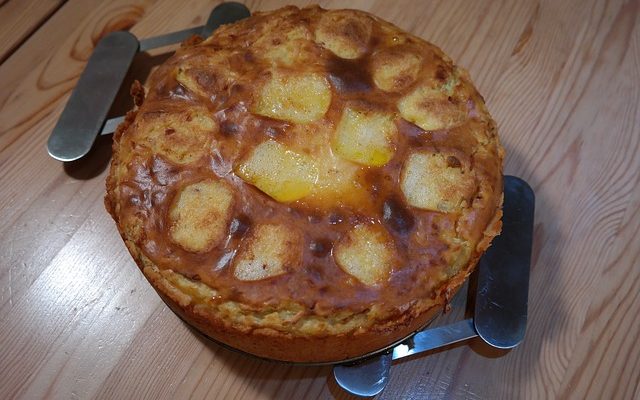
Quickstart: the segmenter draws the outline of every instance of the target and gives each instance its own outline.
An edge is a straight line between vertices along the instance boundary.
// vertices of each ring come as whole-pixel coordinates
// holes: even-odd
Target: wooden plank
[[[23,132],[44,115],[52,111],[52,104],[70,91],[97,41],[108,32],[130,28],[137,21],[141,19],[147,6],[153,1],[142,0],[134,2],[105,2],[90,0],[88,1],[70,1],[5,63],[0,66],[0,113],[4,114],[0,124],[0,149],[11,143],[19,132]],[[30,96],[26,93],[39,93],[39,96]],[[35,103],[25,107],[25,101]]]
[[[55,230],[63,229],[70,235],[78,226],[69,219],[70,208],[65,214],[59,214],[66,206],[73,203],[74,194],[80,186],[76,185],[77,180],[69,180],[61,164],[49,160],[44,144],[56,120],[57,115],[50,115],[53,109],[60,111],[92,48],[100,36],[130,23],[133,17],[141,18],[145,9],[152,3],[148,1],[133,2],[122,1],[118,2],[95,2],[79,23],[71,24],[72,19],[78,20],[78,15],[73,12],[75,4],[71,1],[46,25],[64,23],[75,28],[47,51],[47,57],[39,64],[29,69],[0,109],[0,141],[7,146],[19,139],[21,144],[6,152],[0,152],[0,165],[7,171],[12,171],[12,176],[4,175],[11,183],[7,182],[7,190],[0,203],[10,218],[3,218],[0,224],[0,232],[5,230],[8,245],[2,248],[8,251],[5,261],[15,269],[20,263],[37,268],[33,272],[25,266],[18,280],[12,272],[13,285],[2,285],[2,305],[9,299],[19,295],[21,286],[28,286],[45,266],[40,257],[47,259],[55,254],[68,238],[66,235],[56,235]],[[32,235],[20,234],[18,226],[35,228],[43,235],[35,235],[42,239],[43,251],[32,252],[18,244],[20,239],[37,242]],[[48,220],[51,210],[60,218],[50,225],[40,225],[36,221]],[[39,196],[44,191],[50,191],[57,186],[63,198],[52,196]],[[27,174],[26,163],[42,173]],[[40,50],[40,43],[30,41],[24,45]],[[72,182],[67,188],[59,187],[60,182]],[[7,286],[11,288],[12,297],[5,296]],[[6,279],[10,274],[3,272],[0,279]],[[9,225],[17,221],[24,221],[19,225]],[[25,185],[15,185],[22,179]],[[29,205],[22,203],[28,198]],[[22,136],[26,131],[32,134]]]
[[[0,64],[0,110],[9,97],[22,95],[20,91],[16,92],[16,88],[24,81],[29,74],[45,60],[54,56],[64,42],[78,30],[78,21],[82,21],[94,10],[99,9],[102,2],[94,0],[81,1],[73,0],[65,3],[52,17],[50,21],[42,26],[27,39],[4,63]],[[121,21],[117,29],[127,29],[139,19],[143,10],[134,3],[125,11],[120,9],[120,17],[113,21]],[[72,56],[76,58],[81,57],[87,58],[93,45],[93,32],[86,32],[83,37],[88,39],[81,45],[77,45]],[[109,18],[114,16],[104,13],[102,17]],[[93,27],[85,27],[84,29],[93,29]],[[104,27],[104,23],[99,25]]]
[[[15,49],[21,45],[23,41],[31,35],[48,18],[63,4],[65,0],[6,0],[0,4],[0,63],[7,59]]]

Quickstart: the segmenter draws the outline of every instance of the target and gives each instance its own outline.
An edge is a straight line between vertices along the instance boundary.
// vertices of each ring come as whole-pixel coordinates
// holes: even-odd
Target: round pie
[[[423,327],[442,308],[469,275],[501,226],[503,150],[498,141],[496,126],[467,74],[438,48],[374,16],[362,11],[288,7],[220,27],[210,38],[190,40],[152,74],[145,87],[135,84],[132,90],[136,104],[114,136],[113,159],[107,181],[106,205],[137,265],[167,304],[188,323],[219,342],[261,357],[292,362],[338,362],[379,350]]]

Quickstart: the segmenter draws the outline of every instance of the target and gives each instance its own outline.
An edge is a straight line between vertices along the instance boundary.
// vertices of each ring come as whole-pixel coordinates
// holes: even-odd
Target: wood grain
[[[370,11],[436,44],[469,71],[497,121],[507,154],[505,173],[520,175],[533,185],[537,196],[534,251],[530,289],[529,322],[525,343],[510,352],[495,352],[475,341],[394,365],[390,386],[378,397],[384,399],[462,398],[477,399],[608,398],[640,399],[640,319],[640,212],[640,4],[637,0],[499,1],[360,1],[349,2],[349,6]],[[20,43],[0,66],[0,324],[0,398],[115,398],[348,399],[330,378],[330,369],[286,366],[250,359],[208,343],[190,330],[165,307],[134,266],[103,206],[105,168],[110,156],[108,138],[99,140],[89,159],[62,166],[47,156],[44,144],[95,43],[110,30],[130,29],[141,38],[201,23],[217,1],[124,0],[111,2],[68,0],[23,40],[0,34],[0,51]],[[8,1],[0,10],[0,22],[11,5],[14,15],[36,15],[26,7],[51,7],[52,2]],[[252,10],[272,9],[290,1],[247,1]],[[342,1],[322,1],[323,7],[341,7]],[[461,309],[443,318],[457,319]]]
[[[51,15],[63,4],[65,0],[6,0],[0,3],[0,63],[7,59],[14,49],[20,46],[25,39],[33,32]]]

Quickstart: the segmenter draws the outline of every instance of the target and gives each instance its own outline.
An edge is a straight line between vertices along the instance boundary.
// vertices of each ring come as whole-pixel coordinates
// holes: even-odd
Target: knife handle
[[[102,126],[139,47],[139,42],[133,34],[123,31],[110,33],[100,40],[93,52],[57,123],[50,136],[47,145],[48,153],[55,159],[66,162],[77,160],[89,152]]]
[[[524,338],[527,319],[528,293],[533,234],[535,199],[534,192],[524,180],[513,176],[505,176],[504,187],[503,224],[501,235],[497,236],[479,262],[478,284],[474,320],[478,335],[487,343],[496,348],[509,349],[518,345]]]
[[[67,162],[79,159],[89,152],[96,138],[101,133],[112,133],[118,123],[122,121],[122,117],[111,120],[105,125],[107,115],[124,80],[136,53],[180,42],[195,34],[207,37],[223,23],[229,23],[251,16],[247,7],[239,3],[229,2],[220,4],[212,10],[206,25],[145,39],[140,41],[131,33],[123,31],[113,32],[104,37],[95,48],[74,90],[48,140],[47,149],[50,156],[60,161]]]

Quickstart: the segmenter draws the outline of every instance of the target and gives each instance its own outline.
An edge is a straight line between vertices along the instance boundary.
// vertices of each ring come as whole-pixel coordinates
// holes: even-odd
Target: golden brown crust
[[[410,335],[423,327],[442,311],[442,306],[434,306],[417,317],[406,320],[398,320],[393,329],[372,329],[367,331],[319,338],[310,336],[305,337],[283,334],[278,331],[269,329],[256,330],[240,334],[234,329],[227,329],[218,321],[206,318],[196,313],[190,308],[183,308],[161,291],[157,291],[170,308],[184,320],[195,327],[206,336],[239,350],[267,359],[291,362],[318,363],[333,362],[352,359],[386,347]],[[455,294],[456,289],[450,293]]]
[[[466,278],[500,229],[503,149],[499,144],[496,127],[466,71],[456,66],[440,49],[361,11],[287,7],[219,28],[210,38],[191,40],[153,73],[144,89],[138,83],[131,89],[137,108],[116,131],[105,203],[134,259],[149,281],[176,312],[206,334],[229,345],[260,356],[289,361],[314,362],[346,360],[381,348],[421,327],[440,310]]]
[[[442,303],[435,304],[417,315],[406,313],[400,317],[383,325],[373,326],[372,329],[352,331],[342,334],[318,337],[312,336],[297,336],[269,328],[250,329],[240,332],[215,316],[204,312],[188,302],[182,292],[172,290],[171,284],[159,274],[147,270],[146,276],[164,301],[173,311],[208,337],[232,347],[257,356],[270,359],[291,362],[320,363],[352,359],[386,347],[410,335],[423,327],[441,312],[445,302],[455,295],[464,280],[456,280],[455,285],[446,289],[447,295],[441,298]]]

